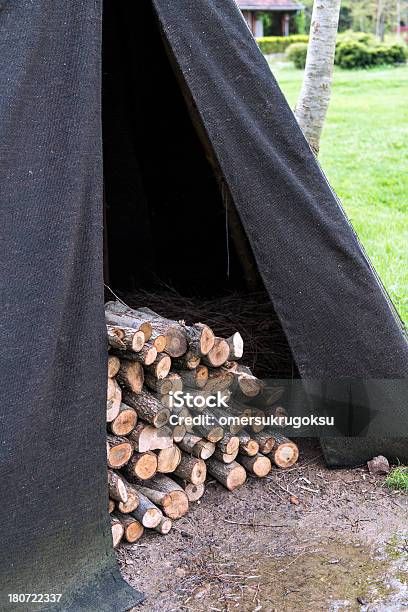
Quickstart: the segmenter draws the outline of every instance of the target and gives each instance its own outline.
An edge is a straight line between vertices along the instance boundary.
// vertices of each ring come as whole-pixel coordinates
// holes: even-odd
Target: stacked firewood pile
[[[141,537],[145,528],[153,529],[162,534],[170,532],[172,521],[186,515],[191,504],[204,495],[206,478],[214,478],[231,492],[245,483],[248,474],[262,478],[268,475],[274,465],[280,468],[289,468],[298,458],[297,446],[278,431],[265,428],[261,418],[267,413],[285,413],[277,404],[283,391],[279,386],[267,388],[247,367],[237,364],[243,353],[243,340],[237,331],[228,339],[216,337],[207,325],[200,323],[192,325],[164,318],[147,308],[132,309],[117,301],[106,304],[106,319],[109,350],[108,368],[107,421],[108,427],[107,450],[109,505],[114,547],[122,541],[135,542]]]

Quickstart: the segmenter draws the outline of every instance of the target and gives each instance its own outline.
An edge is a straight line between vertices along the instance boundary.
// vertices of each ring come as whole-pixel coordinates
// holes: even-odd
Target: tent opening
[[[103,32],[103,117],[105,238],[105,282],[131,306],[148,306],[166,316],[178,319],[210,320],[217,334],[233,333],[238,326],[250,349],[246,357],[258,375],[281,378],[296,377],[298,373],[285,335],[260,278],[248,239],[243,230],[227,187],[218,171],[205,135],[178,70],[164,41],[150,0],[134,3],[121,3],[105,0]],[[261,342],[263,347],[261,359],[258,348]]]

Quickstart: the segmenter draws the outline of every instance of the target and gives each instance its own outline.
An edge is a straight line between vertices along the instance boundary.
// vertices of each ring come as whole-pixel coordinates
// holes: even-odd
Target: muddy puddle
[[[289,555],[267,557],[265,553],[247,557],[243,555],[239,561],[218,560],[198,564],[195,568],[191,567],[185,577],[186,581],[199,579],[200,584],[193,588],[191,596],[184,601],[185,609],[223,611],[235,610],[255,612],[262,611],[292,612],[300,610],[340,612],[344,610],[375,612],[408,610],[408,533],[395,535],[377,550],[361,543],[346,543],[333,539],[312,544]]]

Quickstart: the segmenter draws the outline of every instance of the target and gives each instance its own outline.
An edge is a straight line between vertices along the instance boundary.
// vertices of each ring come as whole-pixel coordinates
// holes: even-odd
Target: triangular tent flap
[[[341,208],[310,151],[286,103],[233,0],[147,0],[123,2],[105,1],[104,68],[104,117],[105,190],[107,202],[120,181],[121,206],[115,219],[111,214],[109,258],[115,261],[115,236],[122,236],[121,249],[129,251],[128,265],[143,271],[158,266],[167,273],[181,256],[193,264],[189,282],[223,281],[218,269],[225,271],[225,226],[231,221],[222,205],[229,197],[239,216],[249,246],[287,337],[301,376],[312,378],[403,378],[408,370],[408,351],[405,335],[388,299]],[[120,578],[112,553],[106,507],[104,418],[105,380],[102,260],[103,194],[101,105],[101,2],[37,1],[1,2],[0,126],[2,143],[0,228],[3,252],[0,265],[3,359],[1,468],[3,485],[0,564],[2,597],[10,593],[61,593],[60,610],[120,610],[130,608],[139,598]],[[214,259],[207,267],[198,266],[201,247]],[[114,154],[121,150],[128,164],[126,168]],[[193,104],[191,121],[184,100]],[[228,197],[220,197],[220,180]],[[213,163],[221,175],[214,178]],[[205,139],[211,152],[200,146]]]

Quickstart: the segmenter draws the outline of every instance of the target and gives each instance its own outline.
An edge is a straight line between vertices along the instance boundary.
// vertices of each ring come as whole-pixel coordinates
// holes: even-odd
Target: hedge
[[[308,47],[307,43],[293,43],[287,48],[286,52],[286,56],[288,60],[293,62],[295,68],[301,69],[305,68],[307,52]]]
[[[400,44],[384,45],[377,44],[372,46],[355,41],[349,41],[347,42],[341,42],[336,45],[335,63],[344,69],[368,67],[378,65],[391,65],[401,63],[405,63],[408,54],[405,46]]]
[[[275,53],[284,53],[289,46],[294,43],[307,43],[309,37],[306,35],[290,35],[285,37],[281,36],[274,36],[258,38],[257,42],[263,54],[267,55]]]

